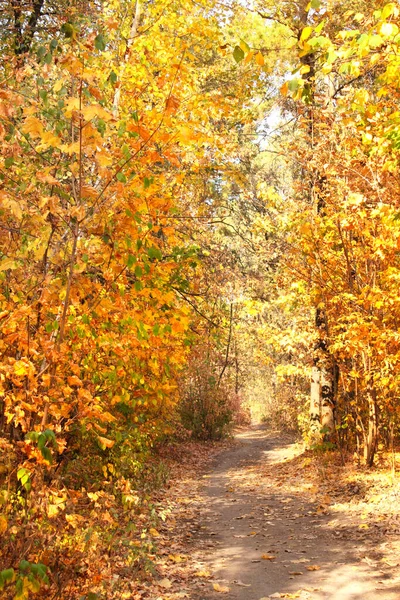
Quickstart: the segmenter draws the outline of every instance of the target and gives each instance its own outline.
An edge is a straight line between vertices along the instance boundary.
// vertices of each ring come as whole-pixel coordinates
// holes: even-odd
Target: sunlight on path
[[[235,600],[254,600],[274,598],[297,598],[304,600],[398,600],[400,596],[400,582],[381,565],[367,560],[372,550],[365,541],[361,545],[356,536],[360,533],[348,526],[349,539],[337,538],[337,533],[330,523],[339,516],[320,511],[310,491],[310,485],[301,481],[301,464],[293,473],[293,462],[300,458],[303,449],[288,439],[266,431],[265,427],[259,425],[237,435],[237,446],[220,454],[211,473],[206,476],[199,518],[202,526],[195,542],[197,548],[196,557],[213,575],[213,581],[201,583],[190,597],[199,600],[208,600],[219,597]],[[268,477],[263,470],[265,466],[269,467]],[[285,464],[291,467],[285,471]]]

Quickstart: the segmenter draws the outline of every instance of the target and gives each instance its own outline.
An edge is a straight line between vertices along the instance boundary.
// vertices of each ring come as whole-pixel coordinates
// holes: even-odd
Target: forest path
[[[398,571],[398,542],[367,525],[348,511],[346,505],[315,495],[313,484],[303,477],[304,456],[290,438],[269,432],[264,426],[255,426],[236,435],[236,445],[218,454],[191,509],[190,518],[180,524],[189,533],[190,555],[200,569],[182,596],[196,600],[211,600],[215,598],[230,600],[255,600],[271,598],[298,598],[302,600],[398,600],[400,596],[400,579]],[[391,556],[395,551],[395,562],[385,561],[387,553]]]

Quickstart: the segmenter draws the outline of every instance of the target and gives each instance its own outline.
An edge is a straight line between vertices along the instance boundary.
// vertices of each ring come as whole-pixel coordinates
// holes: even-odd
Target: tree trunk
[[[364,449],[364,457],[368,467],[372,467],[377,447],[378,433],[378,408],[376,395],[376,391],[372,383],[370,382],[367,389],[367,396],[369,416],[368,427],[368,432]]]
[[[334,385],[335,375],[332,358],[328,349],[328,325],[325,312],[322,307],[317,307],[315,315],[315,327],[319,336],[314,349],[310,401],[310,425],[312,433],[318,433],[323,430],[324,437],[329,436],[335,429],[334,419],[335,393],[336,389]],[[304,95],[305,109],[304,116],[307,126],[308,142],[311,152],[315,146],[315,67],[316,55],[311,52],[300,57],[300,62],[309,69],[303,76],[304,82]],[[325,176],[319,172],[309,172],[307,176],[309,201],[315,208],[317,214],[323,217],[325,206],[324,190]],[[300,27],[298,33],[298,38],[300,41],[302,31],[308,24],[310,8],[309,2],[304,2],[299,7],[299,17]]]

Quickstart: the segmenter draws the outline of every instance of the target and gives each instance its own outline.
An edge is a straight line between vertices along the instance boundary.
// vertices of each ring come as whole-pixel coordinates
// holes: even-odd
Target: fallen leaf
[[[177,555],[169,554],[168,557],[170,560],[176,563],[179,563],[184,561],[185,559],[186,558],[179,555]]]
[[[310,565],[305,568],[309,571],[316,571],[321,569],[322,568],[318,565]]]
[[[171,581],[167,578],[165,578],[157,582],[159,586],[164,588],[166,589],[170,589],[172,585]]]
[[[200,570],[195,573],[195,576],[200,577],[204,577],[206,578],[211,577],[211,573],[207,570]]]
[[[262,559],[267,560],[273,560],[277,557],[275,555],[263,554],[261,557]]]
[[[213,585],[213,589],[218,592],[222,593],[226,593],[230,591],[230,588],[227,586],[222,586],[217,583],[214,583]]]

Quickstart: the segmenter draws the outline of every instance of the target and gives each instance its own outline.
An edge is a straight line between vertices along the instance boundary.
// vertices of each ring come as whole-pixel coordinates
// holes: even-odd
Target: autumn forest
[[[400,11],[398,2],[347,0],[0,0],[0,594],[6,599],[208,600],[217,596],[254,600],[270,597],[237,575],[235,593],[201,564],[190,568],[186,538],[174,551],[171,545],[187,516],[184,498],[217,460],[273,432],[298,452],[276,470],[257,462],[269,481],[322,487],[351,473],[358,481],[387,481],[395,489],[400,430]],[[335,595],[305,596],[291,588],[275,597],[333,599]],[[273,569],[277,551],[266,549],[260,561]],[[321,515],[329,503],[318,499]]]

